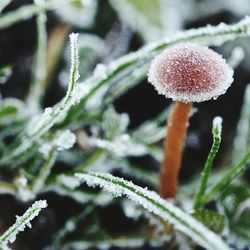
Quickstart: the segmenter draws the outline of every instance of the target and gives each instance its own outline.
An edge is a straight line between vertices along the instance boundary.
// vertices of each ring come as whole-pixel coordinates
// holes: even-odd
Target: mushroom
[[[181,163],[182,154],[189,122],[189,115],[194,102],[201,102],[216,98],[225,93],[233,81],[233,71],[222,56],[205,46],[188,43],[181,43],[165,50],[152,61],[148,75],[148,80],[155,88],[159,94],[165,95],[166,98],[172,98],[175,102],[168,120],[167,127],[167,135],[164,141],[164,159],[161,166],[160,177],[160,193],[163,198],[175,198],[177,189],[178,179],[178,175]]]

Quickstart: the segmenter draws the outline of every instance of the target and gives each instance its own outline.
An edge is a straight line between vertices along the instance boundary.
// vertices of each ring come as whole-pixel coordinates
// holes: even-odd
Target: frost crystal
[[[200,102],[212,99],[215,99],[220,95],[224,94],[233,81],[233,71],[221,56],[207,47],[194,44],[185,43],[177,45],[165,50],[165,51],[154,59],[149,70],[148,79],[155,87],[159,94],[163,94],[168,98],[172,98],[173,100],[185,102]]]

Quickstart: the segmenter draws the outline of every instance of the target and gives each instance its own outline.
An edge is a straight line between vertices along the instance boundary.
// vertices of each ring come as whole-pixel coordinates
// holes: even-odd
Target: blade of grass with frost
[[[218,197],[228,186],[231,182],[241,174],[249,167],[250,159],[250,152],[248,152],[240,162],[240,163],[231,169],[219,182],[212,187],[210,189],[203,197],[202,202],[202,204],[208,203],[210,201]]]
[[[55,162],[57,153],[53,149],[50,153],[49,151],[48,160],[47,158],[43,166],[41,167],[40,172],[36,178],[35,179],[33,183],[31,188],[32,190],[32,192],[37,193],[43,188],[46,180],[50,174],[51,173],[51,169]]]
[[[148,245],[154,247],[162,247],[168,240],[167,236],[155,237],[150,236],[144,237],[135,237],[129,236],[127,237],[121,237],[99,240],[92,241],[88,240],[85,240],[73,241],[65,244],[59,249],[64,250],[70,249],[79,250],[100,249],[108,249],[113,248],[130,249],[134,250],[135,249],[140,249],[147,244]]]
[[[204,195],[207,185],[208,179],[210,175],[211,169],[215,158],[219,149],[221,141],[222,125],[222,118],[220,117],[215,117],[213,121],[213,126],[212,130],[213,138],[213,142],[212,147],[207,158],[204,168],[201,174],[200,180],[196,194],[194,200],[194,209],[198,209],[201,208],[202,204],[203,195]]]
[[[68,90],[65,97],[59,104],[52,108],[46,108],[43,114],[35,122],[31,121],[28,125],[25,132],[18,138],[19,140],[21,136],[21,144],[18,146],[15,145],[13,150],[4,154],[5,155],[0,161],[0,165],[6,165],[11,164],[12,160],[18,158],[18,162],[17,160],[16,163],[21,164],[22,162],[19,157],[26,154],[26,151],[28,154],[30,150],[33,147],[35,142],[42,136],[67,113],[71,106],[75,104],[75,100],[72,101],[72,93],[74,90],[76,82],[79,78],[78,65],[79,65],[78,58],[78,47],[77,49],[78,34],[71,33],[70,37],[71,45],[71,61],[70,78]]]
[[[200,245],[210,250],[218,249],[223,250],[229,250],[230,248],[224,243],[220,237],[209,230],[199,222],[191,216],[184,212],[180,209],[169,202],[160,198],[160,196],[154,192],[142,188],[136,185],[121,178],[115,177],[109,174],[101,173],[78,173],[74,175],[80,180],[90,186],[99,186],[105,190],[112,193],[116,197],[122,196],[122,195],[126,196],[133,201],[142,206],[150,212],[158,216],[165,221],[170,222],[175,228],[177,230],[187,235]]]
[[[0,247],[6,247],[9,243],[13,243],[15,240],[18,233],[24,231],[24,230],[27,225],[30,229],[31,227],[31,226],[30,222],[40,213],[41,209],[46,208],[47,206],[47,204],[45,200],[41,200],[35,202],[21,217],[17,216],[16,222],[1,236],[0,237]]]
[[[32,111],[36,111],[32,113],[34,113],[40,110],[41,101],[44,94],[44,87],[46,75],[46,68],[47,60],[46,62],[47,52],[47,36],[46,25],[47,19],[46,15],[44,11],[40,11],[37,15],[36,19],[37,27],[37,41],[36,56],[35,69],[33,75],[33,79],[29,95],[28,94],[27,100],[29,108]],[[35,4],[41,7],[45,4],[44,0],[35,0]]]
[[[45,1],[45,5],[39,6],[35,4],[29,4],[19,8],[19,9],[9,12],[5,14],[0,17],[0,30],[6,28],[19,22],[22,21],[26,20],[37,14],[41,11],[47,11],[55,9],[60,7],[61,6],[68,4],[75,1],[76,0],[47,0],[49,1]]]

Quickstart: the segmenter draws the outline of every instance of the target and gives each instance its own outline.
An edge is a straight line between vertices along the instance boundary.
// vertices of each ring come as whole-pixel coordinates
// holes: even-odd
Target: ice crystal
[[[180,44],[168,49],[154,59],[150,67],[148,80],[154,85],[159,94],[164,94],[167,98],[171,98],[174,100],[186,102],[200,102],[212,99],[212,98],[216,99],[220,95],[225,93],[233,81],[233,72],[224,59],[218,54],[207,47],[193,44]]]

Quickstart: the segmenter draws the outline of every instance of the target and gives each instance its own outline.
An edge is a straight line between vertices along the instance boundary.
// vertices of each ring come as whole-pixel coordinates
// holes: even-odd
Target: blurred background
[[[216,25],[222,22],[229,24],[237,22],[246,15],[250,15],[250,0],[98,0],[80,0],[68,5],[63,5],[47,12],[48,52],[46,81],[44,83],[46,91],[43,107],[52,106],[62,99],[67,88],[69,69],[70,65],[68,35],[72,32],[79,32],[80,67],[81,81],[90,76],[98,63],[105,64],[130,52],[135,51],[149,42],[157,41],[178,31],[210,25]],[[235,68],[234,82],[226,94],[214,100],[195,105],[197,111],[191,118],[186,147],[181,174],[181,183],[187,183],[201,170],[212,143],[211,127],[213,118],[217,116],[223,117],[223,139],[220,151],[216,160],[215,167],[228,165],[232,163],[232,151],[237,125],[241,110],[246,87],[250,80],[250,47],[248,38],[241,38],[218,47],[213,48],[225,57]],[[22,100],[28,95],[34,61],[34,57],[37,41],[37,28],[35,16],[0,31],[0,68],[5,67],[4,84],[0,84],[1,98],[14,97]],[[135,128],[145,121],[154,117],[170,105],[171,101],[159,96],[147,80],[143,79],[139,84],[115,101],[114,106],[119,113],[128,113],[130,120],[129,128]],[[66,219],[81,208],[73,202],[59,197],[54,194],[48,194],[46,198],[50,204],[50,208],[42,218],[32,235],[25,233],[21,240],[26,242],[30,236],[36,239],[32,244],[33,249],[40,249],[49,241],[51,233],[58,227],[63,224]],[[0,196],[1,215],[10,217],[24,207],[13,198],[8,196]],[[116,213],[117,217],[116,225],[105,225],[109,222],[103,219],[103,224],[115,232],[133,226],[133,222],[126,221],[119,212],[115,212],[116,206],[101,212],[107,216]],[[34,2],[27,0],[11,0],[2,11],[2,15]],[[132,158],[135,163],[143,164],[149,168],[157,170],[159,165],[155,160],[148,156]],[[64,212],[59,211],[62,204],[66,207]],[[249,171],[245,178],[249,181]],[[27,247],[22,249],[32,249]]]

